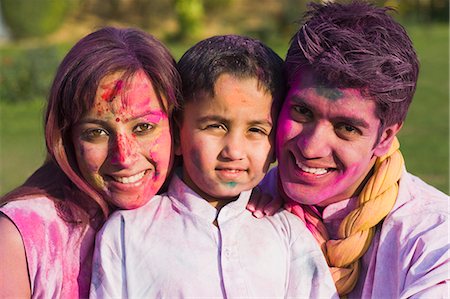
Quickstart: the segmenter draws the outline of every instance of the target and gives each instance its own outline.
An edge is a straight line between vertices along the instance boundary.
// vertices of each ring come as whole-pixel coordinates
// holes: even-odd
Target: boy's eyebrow
[[[203,117],[202,117],[197,120],[198,124],[199,123],[210,121],[225,122],[229,121],[227,119],[221,116],[215,115],[208,115]]]
[[[209,121],[215,121],[224,123],[228,123],[229,121],[230,120],[221,116],[215,115],[209,115],[198,119],[198,123],[201,123]],[[269,120],[265,119],[260,119],[262,120],[252,120],[250,123],[250,125],[263,125],[265,124],[270,126],[274,125]]]

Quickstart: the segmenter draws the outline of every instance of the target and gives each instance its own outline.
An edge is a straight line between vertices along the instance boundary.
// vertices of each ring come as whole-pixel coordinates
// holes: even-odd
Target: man
[[[352,298],[438,298],[448,296],[449,268],[449,209],[447,196],[406,171],[396,136],[402,126],[416,87],[418,72],[418,61],[410,39],[402,26],[386,13],[390,10],[359,2],[344,5],[335,3],[311,4],[303,25],[293,37],[285,62],[289,90],[278,121],[277,136],[278,168],[266,177],[261,187],[268,189],[278,183],[278,189],[287,202],[286,208],[303,219],[321,246],[330,267],[339,293]]]

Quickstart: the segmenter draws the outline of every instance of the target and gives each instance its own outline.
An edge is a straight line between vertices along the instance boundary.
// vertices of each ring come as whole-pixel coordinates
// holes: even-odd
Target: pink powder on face
[[[110,86],[113,84],[105,84],[100,86],[100,88],[104,89],[104,91],[101,95],[101,98],[106,101],[111,102],[120,91],[122,90],[123,86],[123,82],[122,80],[118,80],[114,83],[114,86]]]
[[[134,143],[136,143],[132,140],[123,135],[118,135],[116,145],[112,150],[115,152],[111,161],[111,162],[115,164],[118,163],[125,163],[129,160],[133,158],[136,154],[137,153],[133,152],[133,148],[135,148]]]
[[[116,118],[116,122],[120,122],[120,118]]]

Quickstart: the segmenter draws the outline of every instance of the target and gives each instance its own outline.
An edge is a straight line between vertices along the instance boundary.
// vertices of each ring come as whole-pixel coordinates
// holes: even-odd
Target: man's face
[[[270,93],[259,87],[256,78],[239,78],[226,74],[221,74],[217,79],[214,89],[214,96],[204,93],[200,93],[195,100],[186,104],[180,124],[180,140],[177,150],[177,154],[183,154],[183,179],[188,186],[214,205],[223,203],[235,199],[242,191],[249,190],[256,186],[264,176],[268,169],[273,153],[273,142],[272,97]]]
[[[317,83],[310,72],[302,72],[297,77],[289,91],[278,120],[277,139],[276,144],[281,183],[284,191],[288,197],[300,203],[315,205],[325,205],[354,196],[374,164],[376,157],[385,154],[389,147],[395,132],[390,129],[383,130],[380,140],[376,145],[380,123],[375,113],[375,102],[363,97],[358,89],[347,88],[343,89],[324,86]]]

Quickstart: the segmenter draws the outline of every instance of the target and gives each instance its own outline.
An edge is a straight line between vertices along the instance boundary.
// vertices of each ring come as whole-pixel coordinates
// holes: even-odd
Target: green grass
[[[449,190],[449,107],[449,61],[448,57],[449,49],[449,33],[448,24],[436,25],[421,25],[406,26],[414,43],[421,62],[420,76],[417,91],[409,112],[405,125],[399,135],[402,150],[408,170],[448,194]],[[43,99],[29,102],[23,102],[12,104],[0,100],[0,194],[3,194],[22,183],[43,161],[45,157],[45,150],[42,126],[42,109],[44,105]],[[268,44],[284,58],[287,47],[287,40]],[[177,60],[188,47],[187,45],[168,45]]]
[[[403,128],[399,135],[400,145],[406,161],[407,169],[414,174],[448,194],[449,190],[449,55],[449,33],[448,24],[438,25],[412,25],[407,28],[418,54],[421,66],[417,90]]]
[[[45,146],[43,134],[43,108],[44,104],[43,100],[34,100],[36,101],[22,102],[15,104],[0,102],[0,181],[0,193],[2,194],[19,185],[41,165],[45,158]]]

